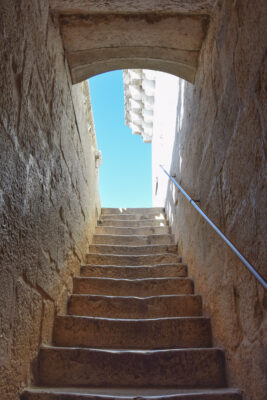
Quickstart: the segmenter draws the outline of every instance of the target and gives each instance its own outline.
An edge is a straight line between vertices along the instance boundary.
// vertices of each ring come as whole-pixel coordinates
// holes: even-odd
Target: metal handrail
[[[218,234],[228,245],[234,252],[248,269],[261,284],[264,288],[266,291],[267,289],[267,283],[265,280],[257,271],[246,259],[233,244],[220,230],[206,215],[198,206],[195,202],[185,191],[174,179],[173,177],[169,175],[169,174],[161,164],[160,166],[161,168],[165,173],[178,188],[187,199],[194,207],[204,218],[209,224]]]

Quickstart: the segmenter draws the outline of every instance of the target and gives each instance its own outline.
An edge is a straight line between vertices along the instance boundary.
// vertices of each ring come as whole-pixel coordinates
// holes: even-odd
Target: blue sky
[[[143,143],[142,138],[132,134],[131,129],[125,126],[124,117],[124,97],[122,71],[120,70],[99,75],[89,79],[91,97],[98,147],[101,151],[103,160],[100,169],[100,175],[99,184],[102,207],[152,207],[152,202],[151,153],[151,144]]]

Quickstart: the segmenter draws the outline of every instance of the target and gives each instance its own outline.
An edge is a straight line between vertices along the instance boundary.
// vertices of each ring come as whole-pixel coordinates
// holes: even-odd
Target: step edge
[[[106,226],[110,227],[111,226],[115,227],[132,228],[140,228],[138,227],[146,228],[165,227],[165,226],[169,227],[168,221],[164,220],[126,220],[122,220],[116,219],[118,220],[98,220],[97,222],[97,226]],[[149,223],[150,221],[157,222],[165,222],[165,224],[161,226],[153,225],[147,225],[135,226],[127,225],[129,226],[104,225],[103,222],[121,222],[125,223],[130,222],[130,223],[137,222],[144,222]],[[99,225],[98,222],[101,222]]]
[[[157,237],[168,236],[173,237],[175,236],[171,233],[161,234],[157,234],[139,235],[122,235],[104,234],[100,234],[96,233],[95,235],[94,233],[94,237],[96,236],[113,237],[123,237],[128,236],[132,238],[136,238],[136,237],[140,238],[140,237],[144,238],[151,237]]]
[[[79,297],[99,297],[121,299],[133,299],[144,300],[158,298],[164,298],[183,297],[191,297],[198,298],[202,299],[202,296],[199,294],[175,294],[157,295],[144,297],[132,296],[121,296],[93,294],[76,294],[74,293],[69,296],[72,297],[72,296]]]
[[[172,277],[144,278],[138,278],[134,279],[126,278],[120,278],[100,277],[96,277],[78,276],[74,276],[73,279],[80,280],[87,279],[106,280],[117,281],[134,282],[132,281],[140,282],[151,280],[155,281],[155,280],[159,281],[166,280],[188,280],[192,282],[193,282],[192,278],[188,277]]]
[[[154,253],[148,254],[118,254],[100,253],[86,253],[85,257],[93,255],[94,256],[108,256],[123,257],[127,256],[132,257],[141,257],[162,256],[171,255],[176,257],[180,259],[183,258],[179,255],[177,255],[173,253],[160,253],[152,254]]]
[[[166,246],[170,247],[169,246],[177,248],[178,247],[177,244],[167,244],[169,243],[163,244],[165,243],[159,244],[153,244],[135,245],[130,245],[112,244],[93,243],[89,245],[89,248],[93,246],[111,247],[122,248],[141,248],[145,247],[147,248],[158,247]],[[91,254],[89,253],[88,253],[86,254]]]
[[[223,349],[218,347],[197,347],[179,348],[157,349],[128,349],[106,348],[85,347],[73,346],[68,347],[64,346],[58,346],[46,344],[42,344],[40,347],[40,350],[51,350],[58,351],[62,350],[73,351],[93,352],[106,353],[120,354],[124,353],[135,354],[141,354],[145,356],[156,354],[154,353],[165,354],[172,352],[176,353],[189,352],[207,352],[212,353],[216,352],[225,358],[225,353]]]
[[[80,268],[88,267],[89,268],[108,268],[112,267],[119,268],[127,268],[131,269],[136,268],[140,269],[145,268],[152,268],[150,269],[169,266],[174,267],[181,267],[179,266],[187,267],[187,264],[186,264],[182,262],[178,262],[176,263],[171,263],[157,264],[149,265],[151,264],[143,265],[138,265],[134,266],[126,265],[122,265],[102,264],[99,265],[95,264],[89,264],[91,263],[86,264],[82,264],[81,263]]]
[[[74,391],[81,388],[88,389],[85,387],[78,386],[76,387],[43,387],[35,387],[25,388],[23,392],[26,394],[27,392],[33,394],[45,393],[49,394],[53,393],[58,394],[66,394],[83,396],[96,397],[112,398],[129,399],[162,399],[167,397],[171,399],[178,396],[190,395],[201,394],[237,394],[242,396],[242,390],[235,388],[224,387],[220,388],[203,388],[195,389],[193,388],[179,389],[185,392],[164,394],[164,393],[145,395],[137,395],[133,394],[131,395],[119,394],[115,393],[110,395],[103,393],[85,393]],[[132,390],[132,387],[128,388],[124,388],[119,387],[118,389],[122,389],[126,390],[128,389]],[[99,389],[92,387],[87,387],[92,390]],[[116,388],[112,387],[111,386],[110,390],[116,390]],[[161,391],[165,389],[159,388],[158,390]],[[142,389],[151,389],[146,387]],[[152,389],[157,390],[156,387]],[[71,389],[74,392],[70,392]],[[103,389],[102,386],[100,389]]]
[[[163,388],[158,389],[161,393],[157,394],[134,394],[130,395],[113,393],[115,394],[98,393],[90,392],[92,393],[81,392],[77,392],[77,388],[81,390],[81,386],[73,387],[64,387],[60,388],[56,387],[43,387],[24,388],[23,394],[43,394],[51,394],[66,395],[95,398],[115,399],[119,399],[124,400],[124,399],[135,400],[138,398],[138,400],[150,400],[157,399],[161,400],[167,398],[171,400],[181,396],[204,395],[216,395],[221,394],[238,395],[242,397],[243,392],[239,389],[235,388],[221,387],[223,388],[204,388],[194,389],[186,388],[186,392],[182,388],[183,392],[177,393],[162,393]],[[117,389],[111,386],[111,390]],[[117,388],[122,389],[127,390],[128,388]],[[88,388],[93,390],[98,388]],[[150,388],[142,388],[145,389],[152,389]],[[134,388],[129,388],[131,390]],[[157,390],[155,387],[154,390]]]
[[[205,321],[210,323],[210,317],[204,316],[187,316],[167,317],[139,318],[131,318],[133,319],[125,318],[117,318],[103,317],[76,315],[59,315],[61,314],[57,315],[55,319],[74,319],[79,320],[77,319],[94,320],[108,321],[117,322],[122,322],[139,323],[137,322],[143,323],[155,321],[177,321],[194,320]]]

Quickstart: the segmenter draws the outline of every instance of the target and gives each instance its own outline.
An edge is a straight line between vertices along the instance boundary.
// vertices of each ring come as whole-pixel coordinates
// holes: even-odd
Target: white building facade
[[[152,203],[153,207],[164,206],[166,197],[168,179],[160,167],[161,164],[169,173],[172,157],[172,152],[177,124],[177,107],[184,107],[178,103],[179,91],[183,89],[183,80],[173,75],[157,71],[138,69],[132,70],[124,70],[123,74],[124,86],[125,118],[126,125],[131,128],[133,134],[137,134],[142,136],[144,143],[152,143]]]

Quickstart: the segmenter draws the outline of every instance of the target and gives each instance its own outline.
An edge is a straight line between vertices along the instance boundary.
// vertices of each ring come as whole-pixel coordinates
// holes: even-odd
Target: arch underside
[[[69,66],[73,83],[77,83],[95,75],[112,70],[137,68],[158,70],[173,74],[193,83],[197,67],[199,53],[206,33],[207,25],[207,15],[188,16],[182,15],[153,17],[149,16],[127,16],[117,15],[77,16],[60,16],[60,25],[65,51]]]
[[[106,72],[119,69],[149,69],[161,71],[173,74],[193,83],[196,71],[198,53],[194,53],[194,59],[191,64],[182,58],[170,59],[163,58],[162,54],[154,55],[156,54],[150,55],[153,51],[147,50],[147,55],[139,56],[136,55],[137,52],[135,48],[135,51],[131,51],[131,54],[126,54],[122,51],[116,56],[111,56],[109,52],[104,53],[102,58],[94,58],[90,56],[90,52],[85,55],[69,55],[68,59],[71,70],[71,74],[73,83],[77,83],[96,75]]]
[[[56,14],[72,15],[77,14],[83,15],[110,14],[120,14],[129,15],[134,13],[145,14],[150,14],[153,12],[157,14],[177,14],[177,13],[190,15],[203,14],[210,14],[212,10],[215,0],[133,0],[112,0],[108,1],[92,0],[49,0],[52,11]]]

